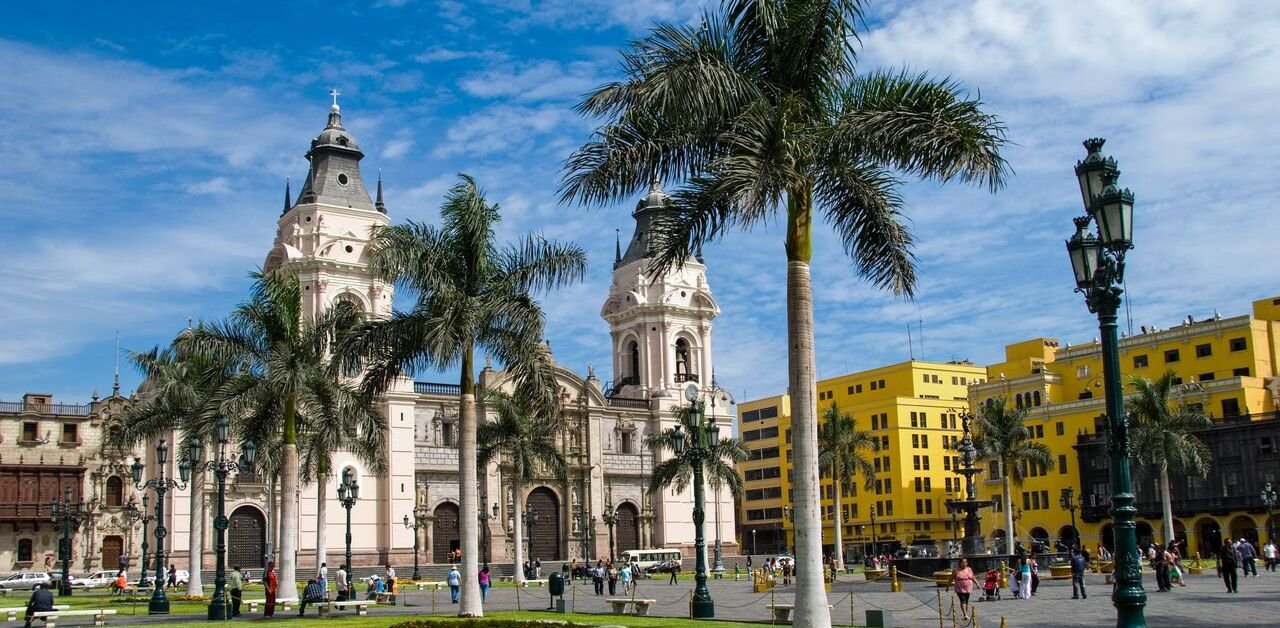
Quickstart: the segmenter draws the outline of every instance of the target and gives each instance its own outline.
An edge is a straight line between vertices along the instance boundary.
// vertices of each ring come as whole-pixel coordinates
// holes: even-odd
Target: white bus
[[[682,557],[680,550],[674,549],[647,549],[645,550],[628,550],[621,553],[621,558],[625,565],[635,563],[642,570],[666,561],[674,561],[681,565]]]

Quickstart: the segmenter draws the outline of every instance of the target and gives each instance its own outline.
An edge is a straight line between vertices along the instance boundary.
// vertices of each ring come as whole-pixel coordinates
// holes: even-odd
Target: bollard
[[[436,595],[437,587],[432,587],[432,613],[434,614],[436,611]]]
[[[1004,561],[1000,561],[999,566],[999,571],[1000,575],[999,580],[999,584],[1001,588],[1008,588],[1008,581],[1007,566]]]
[[[941,607],[941,590],[935,590],[936,594],[938,615],[938,624],[939,628],[945,628],[944,623],[943,611]]]
[[[1002,616],[1000,621],[999,628],[1007,628],[1007,624],[1006,620],[1004,616]]]
[[[854,603],[854,595],[852,589],[848,596],[849,602],[850,622],[850,626],[855,626]]]
[[[897,593],[902,591],[902,585],[898,579],[897,565],[893,565],[890,569],[891,575],[891,592]]]

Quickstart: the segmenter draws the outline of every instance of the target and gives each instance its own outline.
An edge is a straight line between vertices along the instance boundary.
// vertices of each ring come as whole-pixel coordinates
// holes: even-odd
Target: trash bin
[[[551,596],[563,596],[565,591],[565,577],[558,572],[554,572],[549,575],[549,580],[548,584]]]

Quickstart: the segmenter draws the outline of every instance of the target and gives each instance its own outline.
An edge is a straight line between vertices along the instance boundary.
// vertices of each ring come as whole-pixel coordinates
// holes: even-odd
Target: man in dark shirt
[[[47,585],[37,585],[30,598],[27,607],[25,617],[25,628],[30,628],[35,613],[40,612],[54,611],[54,598],[52,593],[47,587]]]
[[[303,616],[307,605],[326,601],[326,592],[315,579],[310,579],[304,589],[303,595],[299,607],[299,616]]]
[[[1073,594],[1072,599],[1076,599],[1080,597],[1087,599],[1085,588],[1084,576],[1087,565],[1087,561],[1084,555],[1078,549],[1073,547],[1071,550],[1070,559],[1072,586]]]

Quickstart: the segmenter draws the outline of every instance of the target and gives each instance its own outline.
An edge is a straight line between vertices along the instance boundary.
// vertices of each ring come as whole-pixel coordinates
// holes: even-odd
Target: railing
[[[649,408],[649,401],[645,399],[641,399],[622,397],[606,397],[607,404],[612,407],[647,409]]]
[[[87,416],[91,414],[92,404],[79,405],[75,404],[32,404],[21,402],[0,402],[0,413],[17,413],[31,411],[41,414],[52,415]]]
[[[432,382],[414,382],[414,393],[425,394],[456,396],[461,395],[461,386],[458,384],[452,384]]]
[[[680,373],[675,375],[675,383],[694,382],[699,382],[699,378],[698,374],[694,373]]]

